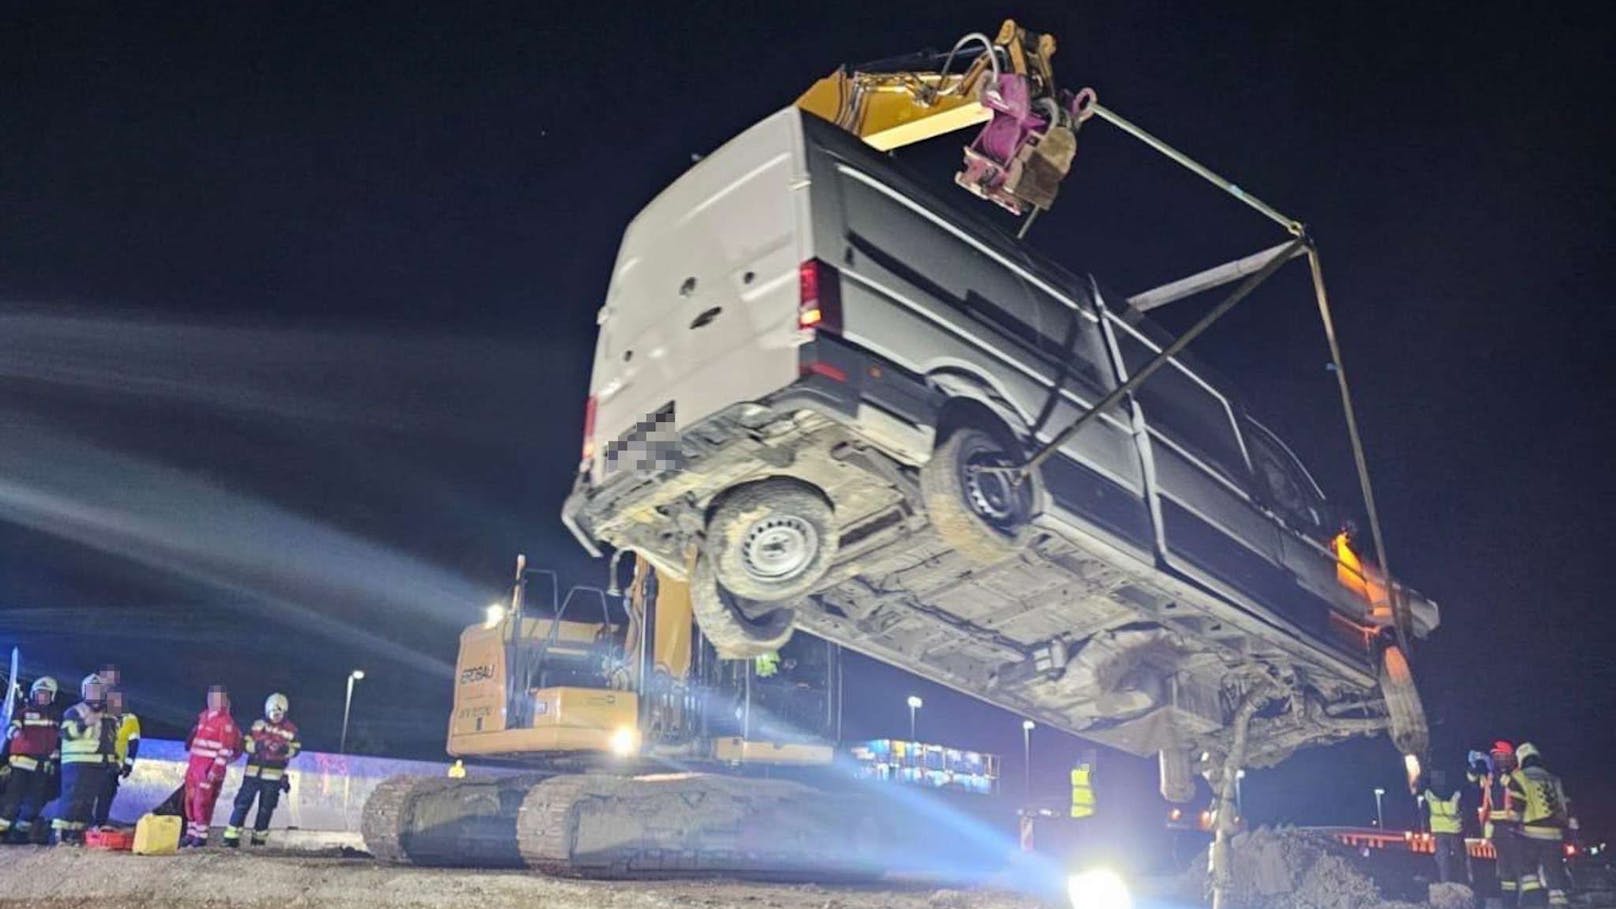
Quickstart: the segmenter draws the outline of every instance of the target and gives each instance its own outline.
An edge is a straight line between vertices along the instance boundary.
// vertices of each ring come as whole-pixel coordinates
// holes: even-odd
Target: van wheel
[[[1380,688],[1387,705],[1392,741],[1400,753],[1415,755],[1423,759],[1429,749],[1429,730],[1422,702],[1405,654],[1396,644],[1388,644],[1382,651],[1379,673]]]
[[[791,638],[796,610],[794,606],[760,603],[740,597],[727,590],[716,580],[710,558],[700,556],[691,574],[690,593],[692,608],[701,631],[722,659],[749,659],[776,651]]]
[[[1040,494],[1040,479],[1036,472],[1012,484],[1010,475],[983,469],[1013,466],[1020,458],[991,433],[972,427],[961,427],[948,436],[934,451],[931,459],[920,470],[920,490],[929,519],[944,542],[978,563],[987,564],[1003,560],[1025,548],[1031,537],[1030,521]]]
[[[706,527],[707,547],[717,582],[728,591],[749,599],[770,602],[797,599],[811,592],[824,577],[837,551],[838,541],[831,504],[819,490],[795,479],[774,478],[743,485],[724,494]]]

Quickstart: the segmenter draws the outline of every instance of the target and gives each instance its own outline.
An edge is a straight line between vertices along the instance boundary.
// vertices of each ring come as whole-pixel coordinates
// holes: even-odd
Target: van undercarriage
[[[567,504],[567,520],[582,541],[602,540],[645,555],[662,571],[687,578],[714,497],[728,488],[767,477],[793,477],[818,488],[834,503],[840,544],[835,561],[814,593],[793,604],[797,628],[1062,730],[1141,756],[1160,753],[1178,760],[1227,754],[1236,713],[1250,691],[1263,689],[1267,706],[1252,717],[1244,764],[1263,767],[1283,760],[1298,748],[1381,731],[1388,723],[1367,647],[1359,660],[1309,641],[1255,604],[1236,604],[1120,545],[1049,514],[1035,518],[1032,543],[1015,556],[985,566],[957,552],[938,536],[921,504],[916,465],[901,452],[872,444],[852,429],[853,417],[796,387],[771,401],[736,405],[683,431],[662,453],[678,467],[661,473],[627,470],[588,491],[581,485]]]

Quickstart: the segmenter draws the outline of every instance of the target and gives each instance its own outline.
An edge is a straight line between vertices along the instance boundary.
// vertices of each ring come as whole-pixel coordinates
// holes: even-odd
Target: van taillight
[[[597,398],[591,394],[586,400],[582,448],[582,455],[583,467],[587,468],[594,455],[595,450],[594,437],[597,407]]]
[[[811,333],[822,330],[838,335],[842,330],[842,317],[839,293],[838,275],[835,269],[816,259],[810,259],[799,265],[799,295],[798,326],[800,331]]]

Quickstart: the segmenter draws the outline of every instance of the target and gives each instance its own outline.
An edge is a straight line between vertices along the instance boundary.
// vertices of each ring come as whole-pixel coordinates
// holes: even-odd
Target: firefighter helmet
[[[284,719],[289,709],[289,701],[285,695],[279,692],[270,694],[264,703],[264,715],[272,722],[279,722]]]
[[[1507,755],[1515,755],[1515,749],[1511,743],[1505,740],[1498,740],[1493,743],[1490,753],[1494,755],[1502,754]]]
[[[52,676],[43,676],[34,681],[30,688],[30,697],[37,706],[48,706],[56,697],[60,687],[57,682]]]
[[[1524,742],[1515,752],[1517,759],[1523,767],[1529,760],[1541,763],[1542,759],[1541,753],[1535,744],[1528,742]]]
[[[99,675],[94,672],[82,678],[80,686],[80,695],[82,700],[94,707],[100,707],[105,701],[107,688],[105,683]]]

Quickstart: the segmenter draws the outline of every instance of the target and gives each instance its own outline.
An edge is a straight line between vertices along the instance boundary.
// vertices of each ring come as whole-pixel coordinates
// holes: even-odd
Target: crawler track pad
[[[851,795],[833,794],[791,781],[684,773],[633,777],[588,774],[557,776],[529,788],[517,818],[518,846],[528,867],[555,875],[600,878],[666,877],[688,874],[712,874],[785,879],[868,878],[878,874],[876,855],[881,845],[877,820]]]

